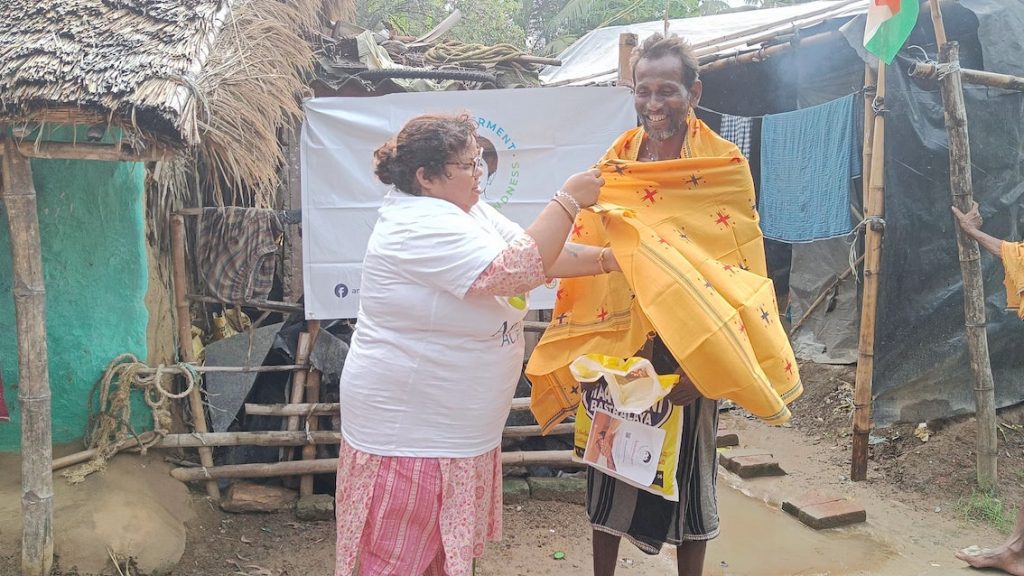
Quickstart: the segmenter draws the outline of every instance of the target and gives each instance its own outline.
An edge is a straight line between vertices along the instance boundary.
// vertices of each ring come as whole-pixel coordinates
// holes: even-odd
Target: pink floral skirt
[[[502,521],[502,493],[500,448],[470,458],[428,458],[379,456],[359,451],[342,440],[340,447],[336,500],[337,535],[335,576],[350,576],[359,560],[359,576],[407,575],[470,576],[474,557],[482,555],[486,540],[500,540]]]

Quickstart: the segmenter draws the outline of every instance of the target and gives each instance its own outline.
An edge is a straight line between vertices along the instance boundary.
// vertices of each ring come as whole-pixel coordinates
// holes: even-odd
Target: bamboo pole
[[[938,0],[929,0],[930,14],[932,21],[937,45],[940,51],[946,43],[947,45],[947,38],[942,15]]]
[[[46,336],[45,285],[42,261],[37,202],[29,160],[17,152],[17,145],[9,136],[3,139],[3,180],[0,194],[7,216],[11,247],[13,279],[12,286],[15,308],[19,375],[18,398],[21,409],[22,493],[22,576],[48,576],[53,560],[53,514],[51,393],[48,377],[48,354]]]
[[[835,30],[814,35],[806,38],[796,45],[788,43],[775,45],[765,49],[746,52],[717,58],[701,64],[700,69],[702,73],[714,72],[739,64],[762,61],[782,53],[798,48],[806,48],[842,38],[842,32]]]
[[[189,303],[186,297],[187,289],[185,253],[185,230],[184,217],[175,213],[171,218],[172,267],[178,341],[180,361],[192,363],[196,361],[192,343],[191,326],[191,315]],[[200,434],[207,433],[208,429],[200,382],[196,382],[189,395],[189,402],[192,413],[194,431]],[[198,447],[200,462],[205,469],[214,466],[212,451],[209,447]],[[205,483],[209,498],[219,501],[221,495],[216,480],[210,480]]]
[[[306,382],[305,398],[314,402],[318,401],[320,396],[321,372],[315,369],[310,371],[307,377]],[[300,478],[300,496],[308,496],[313,494],[313,476],[309,475],[305,475]],[[312,444],[305,444],[302,449],[302,460],[306,461],[316,459],[316,446]],[[318,430],[319,421],[317,416],[311,416],[306,418],[306,432],[312,433]]]
[[[869,202],[870,178],[871,169],[874,126],[874,100],[877,89],[877,74],[869,62],[865,62],[864,87],[863,132],[862,155],[862,209],[865,209]]]
[[[215,297],[189,293],[186,298],[190,301],[201,302],[215,304],[223,304],[243,307],[247,307],[285,313],[299,313],[304,311],[304,306],[301,304],[295,304],[284,302],[264,300],[258,301],[237,301],[225,302]]]
[[[149,447],[156,449],[186,449],[202,447],[241,446],[284,447],[314,447],[318,445],[339,445],[341,438],[340,432],[330,431],[310,431],[309,436],[303,431],[253,431],[251,432],[210,432],[203,434],[192,433],[178,434],[168,434]],[[53,460],[52,470],[55,471],[90,460],[96,453],[96,449],[89,449]],[[536,437],[542,435],[539,426],[508,426],[503,429],[503,438],[513,438]],[[570,434],[574,429],[574,423],[557,425],[549,435]],[[120,446],[118,450],[131,450],[139,447],[133,439]],[[152,432],[142,434],[142,438],[146,441],[146,435]]]
[[[289,400],[289,404],[302,403],[308,374],[307,370],[293,372]],[[311,341],[316,333],[303,332],[298,335],[296,358],[296,363],[301,365],[308,364],[311,348]],[[291,432],[298,430],[299,426],[299,416],[288,416],[284,430]],[[281,460],[292,460],[292,455],[290,450],[281,450]],[[317,321],[317,330],[320,325]],[[312,320],[308,325],[312,324]]]
[[[617,85],[632,87],[633,83],[631,61],[632,55],[638,43],[638,35],[634,33],[625,32],[619,34],[618,55],[618,68]]]
[[[328,474],[337,472],[337,458],[315,460],[256,464],[226,465],[209,468],[177,468],[171,471],[172,476],[181,482],[191,482],[215,479],[259,478],[313,474]],[[586,465],[572,461],[572,450],[562,451],[526,451],[502,453],[502,466],[515,465],[546,465],[582,467]]]
[[[195,364],[191,364],[190,369],[200,373],[261,373],[284,372],[309,369],[309,365],[272,365],[250,366],[211,366]],[[185,369],[176,365],[162,367],[162,373],[167,374],[175,374],[182,375],[186,373]],[[156,374],[157,370],[155,367],[139,370],[140,375],[148,376]]]
[[[885,123],[884,114],[875,114],[874,119],[872,154],[869,180],[870,184],[867,203],[864,208],[864,214],[869,223],[865,229],[864,252],[864,282],[862,299],[857,368],[854,398],[853,444],[852,449],[851,479],[857,481],[866,480],[869,435],[871,427],[871,416],[873,361],[877,299],[881,257],[883,228],[875,223],[881,220],[884,210],[884,149]],[[877,103],[884,105],[886,85],[885,78],[885,64],[879,61],[877,80]]]
[[[223,446],[250,446],[287,447],[326,444],[339,444],[341,437],[340,432],[332,431],[311,431],[308,437],[304,431],[289,432],[285,431],[253,431],[249,432],[217,432],[202,434],[168,434],[152,447],[166,449],[189,448],[200,446],[218,447]]]
[[[297,416],[304,417],[311,414],[320,416],[337,414],[340,410],[340,403],[328,403],[270,404],[263,404],[245,403],[244,408],[247,415],[274,416]],[[510,412],[530,411],[530,398],[515,398],[512,402]]]
[[[995,410],[994,386],[987,339],[984,290],[978,243],[955,225],[960,265],[964,288],[965,328],[971,367],[976,408],[977,434],[977,483],[982,490],[997,489],[997,422]],[[939,82],[944,106],[945,122],[949,138],[950,180],[953,204],[963,211],[969,211],[973,201],[971,160],[967,119],[960,75],[955,69],[959,61],[957,42],[948,42],[940,47],[940,63],[952,66],[952,71]],[[939,12],[937,6],[933,6],[933,16]]]
[[[1024,91],[1024,77],[1015,76],[971,69],[961,68],[961,82],[970,84],[1017,91]],[[933,63],[919,62],[911,65],[909,73],[913,78],[928,79],[934,79],[938,77],[938,67]]]

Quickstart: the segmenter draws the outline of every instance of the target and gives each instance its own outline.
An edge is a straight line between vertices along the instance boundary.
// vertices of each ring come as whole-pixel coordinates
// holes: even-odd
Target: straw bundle
[[[140,148],[147,142],[194,149],[185,155],[186,169],[166,168],[161,192],[179,200],[195,195],[195,188],[212,190],[211,196],[267,206],[277,184],[277,169],[283,160],[276,131],[300,116],[299,98],[312,57],[309,43],[303,38],[316,26],[322,0],[6,0],[0,3],[0,120],[87,125],[100,123],[122,127],[121,138]],[[232,194],[220,193],[230,187]]]

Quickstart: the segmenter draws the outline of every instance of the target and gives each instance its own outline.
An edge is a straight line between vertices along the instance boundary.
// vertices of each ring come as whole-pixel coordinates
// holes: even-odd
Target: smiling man
[[[717,470],[716,438],[718,414],[717,401],[702,396],[659,336],[655,336],[645,348],[659,374],[680,373],[682,378],[667,399],[684,408],[677,479],[679,502],[672,501],[633,486],[593,468],[588,469],[587,512],[593,528],[594,576],[614,575],[622,536],[648,554],[657,554],[664,544],[677,546],[678,574],[687,576],[702,575],[706,542],[720,533],[714,482]],[[749,168],[741,158],[736,148],[718,137],[693,115],[702,91],[697,58],[687,42],[675,36],[665,38],[657,34],[647,39],[633,57],[634,102],[641,126],[620,136],[604,160],[651,163],[644,171],[658,171],[675,184],[649,188],[646,196],[640,196],[638,210],[657,211],[686,200],[678,195],[700,194],[703,177],[698,171],[680,171],[679,160],[709,156],[723,159],[726,173],[745,171],[735,182],[750,183]],[[740,196],[737,204],[752,211],[752,184],[726,189],[730,197]],[[763,260],[763,246],[750,261]],[[682,228],[676,232],[685,239],[687,235]],[[699,246],[700,236],[691,235]],[[635,169],[625,168],[626,175]],[[747,259],[737,263],[744,267]]]

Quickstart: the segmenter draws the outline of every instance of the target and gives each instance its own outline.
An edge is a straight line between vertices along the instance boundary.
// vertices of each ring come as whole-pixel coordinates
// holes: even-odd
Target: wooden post
[[[306,376],[310,374],[308,370],[296,370],[292,375],[292,385],[288,400],[290,404],[302,403],[302,395],[306,387]],[[300,332],[295,354],[295,363],[300,365],[309,364],[309,356],[312,345],[311,341],[314,336],[306,332]],[[289,416],[285,423],[285,429],[290,432],[299,429],[299,416]],[[281,449],[281,460],[292,460],[292,451]],[[315,328],[319,331],[319,322]]]
[[[939,0],[929,0],[930,13],[933,24],[937,46],[940,51],[947,42],[947,39],[942,16],[941,10],[939,6]]]
[[[873,359],[878,285],[879,281],[883,228],[880,222],[884,209],[884,114],[874,114],[874,122],[868,196],[864,211],[865,219],[869,221],[865,228],[864,253],[864,281],[861,310],[858,357],[854,398],[854,411],[851,479],[857,481],[866,479],[869,435],[871,426]],[[879,61],[877,79],[877,101],[884,106],[885,90],[885,64]]]
[[[321,373],[319,370],[310,370],[306,380],[305,399],[306,401],[314,404],[319,402],[320,395]],[[314,477],[311,475],[303,475],[300,480],[300,496],[308,496],[313,494],[313,483]],[[305,461],[316,459],[316,446],[312,444],[308,444],[302,447],[302,459]],[[306,419],[306,424],[307,428],[310,433],[318,431],[319,417],[315,415],[309,415]]]
[[[870,183],[874,126],[874,99],[877,89],[877,74],[867,61],[865,65],[864,86],[863,142],[862,147],[862,211],[868,204],[868,198]]]
[[[21,412],[22,492],[22,576],[48,576],[53,560],[53,515],[51,394],[48,378],[48,358],[45,315],[45,291],[36,196],[29,161],[17,151],[17,145],[11,138],[0,136],[3,140],[3,182],[0,192],[7,214],[11,246],[13,280],[12,289],[15,306],[19,377],[18,396]]]
[[[1016,91],[1024,91],[1024,77],[1015,76],[971,69],[961,68],[960,73],[962,83]],[[916,62],[910,66],[909,71],[910,76],[915,78],[932,79],[938,77],[938,68],[935,63],[927,62]]]
[[[618,53],[618,73],[617,86],[633,86],[632,70],[631,61],[633,51],[636,47],[638,42],[638,34],[625,32],[620,34],[619,38]]]
[[[964,289],[965,330],[969,353],[976,407],[977,435],[977,483],[982,490],[993,490],[997,488],[997,422],[995,410],[994,387],[987,340],[984,290],[978,243],[954,224]],[[958,43],[948,42],[940,47],[940,65],[952,66],[951,71],[939,82],[944,106],[945,122],[949,139],[950,181],[953,204],[963,211],[968,211],[973,203],[971,159],[967,121],[960,74],[958,70]],[[933,6],[933,18],[939,7]]]
[[[179,352],[180,361],[192,363],[196,361],[192,343],[190,306],[186,296],[187,292],[185,253],[185,230],[184,217],[179,214],[172,214],[171,222],[172,268]],[[197,381],[189,396],[189,400],[193,418],[194,431],[200,434],[208,433],[208,429],[203,401],[200,381]],[[208,469],[214,467],[212,448],[204,446],[197,449],[203,469]],[[219,503],[220,497],[219,487],[215,479],[209,479],[206,483],[207,495]]]

